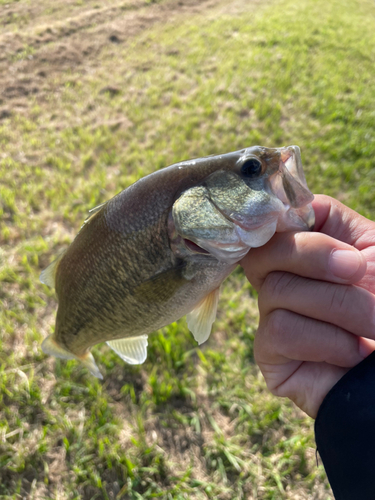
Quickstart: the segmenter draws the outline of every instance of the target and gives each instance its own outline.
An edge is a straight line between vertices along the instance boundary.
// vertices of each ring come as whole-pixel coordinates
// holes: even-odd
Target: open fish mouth
[[[297,145],[281,149],[280,156],[279,170],[270,180],[271,188],[276,196],[282,201],[286,209],[286,213],[284,218],[280,218],[277,228],[277,232],[289,230],[313,230],[315,223],[315,214],[311,204],[314,198],[313,194],[309,191],[302,165],[300,149]]]
[[[289,172],[303,184],[306,189],[308,188],[302,165],[300,149],[298,146],[290,146],[287,148],[283,148],[280,154],[281,160],[285,165]]]

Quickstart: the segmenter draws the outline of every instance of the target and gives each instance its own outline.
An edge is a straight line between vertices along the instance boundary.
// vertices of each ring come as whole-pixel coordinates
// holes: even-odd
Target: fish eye
[[[245,177],[249,178],[253,178],[259,176],[262,170],[262,164],[259,159],[253,158],[248,158],[250,159],[245,160],[241,167],[241,174]]]

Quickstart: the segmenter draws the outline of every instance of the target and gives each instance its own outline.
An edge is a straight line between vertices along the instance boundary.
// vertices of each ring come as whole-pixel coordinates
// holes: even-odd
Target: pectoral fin
[[[42,283],[52,288],[56,287],[55,286],[55,277],[57,269],[57,267],[60,261],[65,253],[65,251],[64,251],[46,268],[42,271],[39,278]]]
[[[144,305],[149,303],[154,304],[165,303],[174,295],[179,288],[185,284],[187,280],[183,275],[186,265],[184,264],[173,268],[169,269],[158,274],[145,281],[136,287],[133,292],[138,302]]]
[[[124,361],[130,364],[141,364],[145,361],[147,356],[148,335],[142,335],[137,337],[120,339],[109,341],[107,343]]]
[[[213,291],[208,295],[186,316],[188,328],[192,333],[196,341],[201,344],[207,340],[211,332],[211,327],[216,317],[217,307],[220,291],[220,287]]]

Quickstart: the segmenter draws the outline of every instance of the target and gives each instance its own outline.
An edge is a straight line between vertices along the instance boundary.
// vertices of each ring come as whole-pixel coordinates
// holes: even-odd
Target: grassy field
[[[328,500],[333,498],[322,466],[316,464],[313,422],[287,401],[270,396],[253,359],[252,345],[257,323],[256,296],[239,268],[227,281],[220,301],[218,317],[210,340],[198,349],[183,319],[150,336],[149,359],[140,367],[126,365],[104,344],[92,350],[105,378],[101,383],[74,361],[60,361],[44,355],[39,347],[43,338],[53,331],[56,306],[55,293],[38,281],[39,272],[72,240],[89,210],[148,173],[179,160],[235,150],[256,144],[272,147],[297,143],[301,147],[307,180],[312,191],[333,195],[370,218],[374,218],[375,96],[375,3],[370,0],[236,0],[94,1],[0,0],[0,499],[201,499]]]

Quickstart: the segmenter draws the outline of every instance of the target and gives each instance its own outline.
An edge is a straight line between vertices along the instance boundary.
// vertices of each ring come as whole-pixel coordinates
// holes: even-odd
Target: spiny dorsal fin
[[[196,341],[201,344],[207,340],[211,332],[212,325],[216,317],[217,307],[220,291],[220,287],[219,287],[206,296],[191,312],[186,315],[187,323],[189,329],[192,333]]]
[[[82,229],[93,216],[99,212],[104,205],[108,202],[104,202],[99,205],[89,210],[89,214],[82,224],[81,229]]]
[[[65,251],[64,251],[48,266],[42,271],[39,278],[42,283],[52,288],[56,287],[55,286],[55,278],[56,274],[57,266],[60,261],[65,253]]]
[[[148,340],[147,342],[148,335],[141,335],[141,336],[129,338],[118,339],[106,342],[125,362],[131,364],[142,364],[147,357],[147,350]]]

